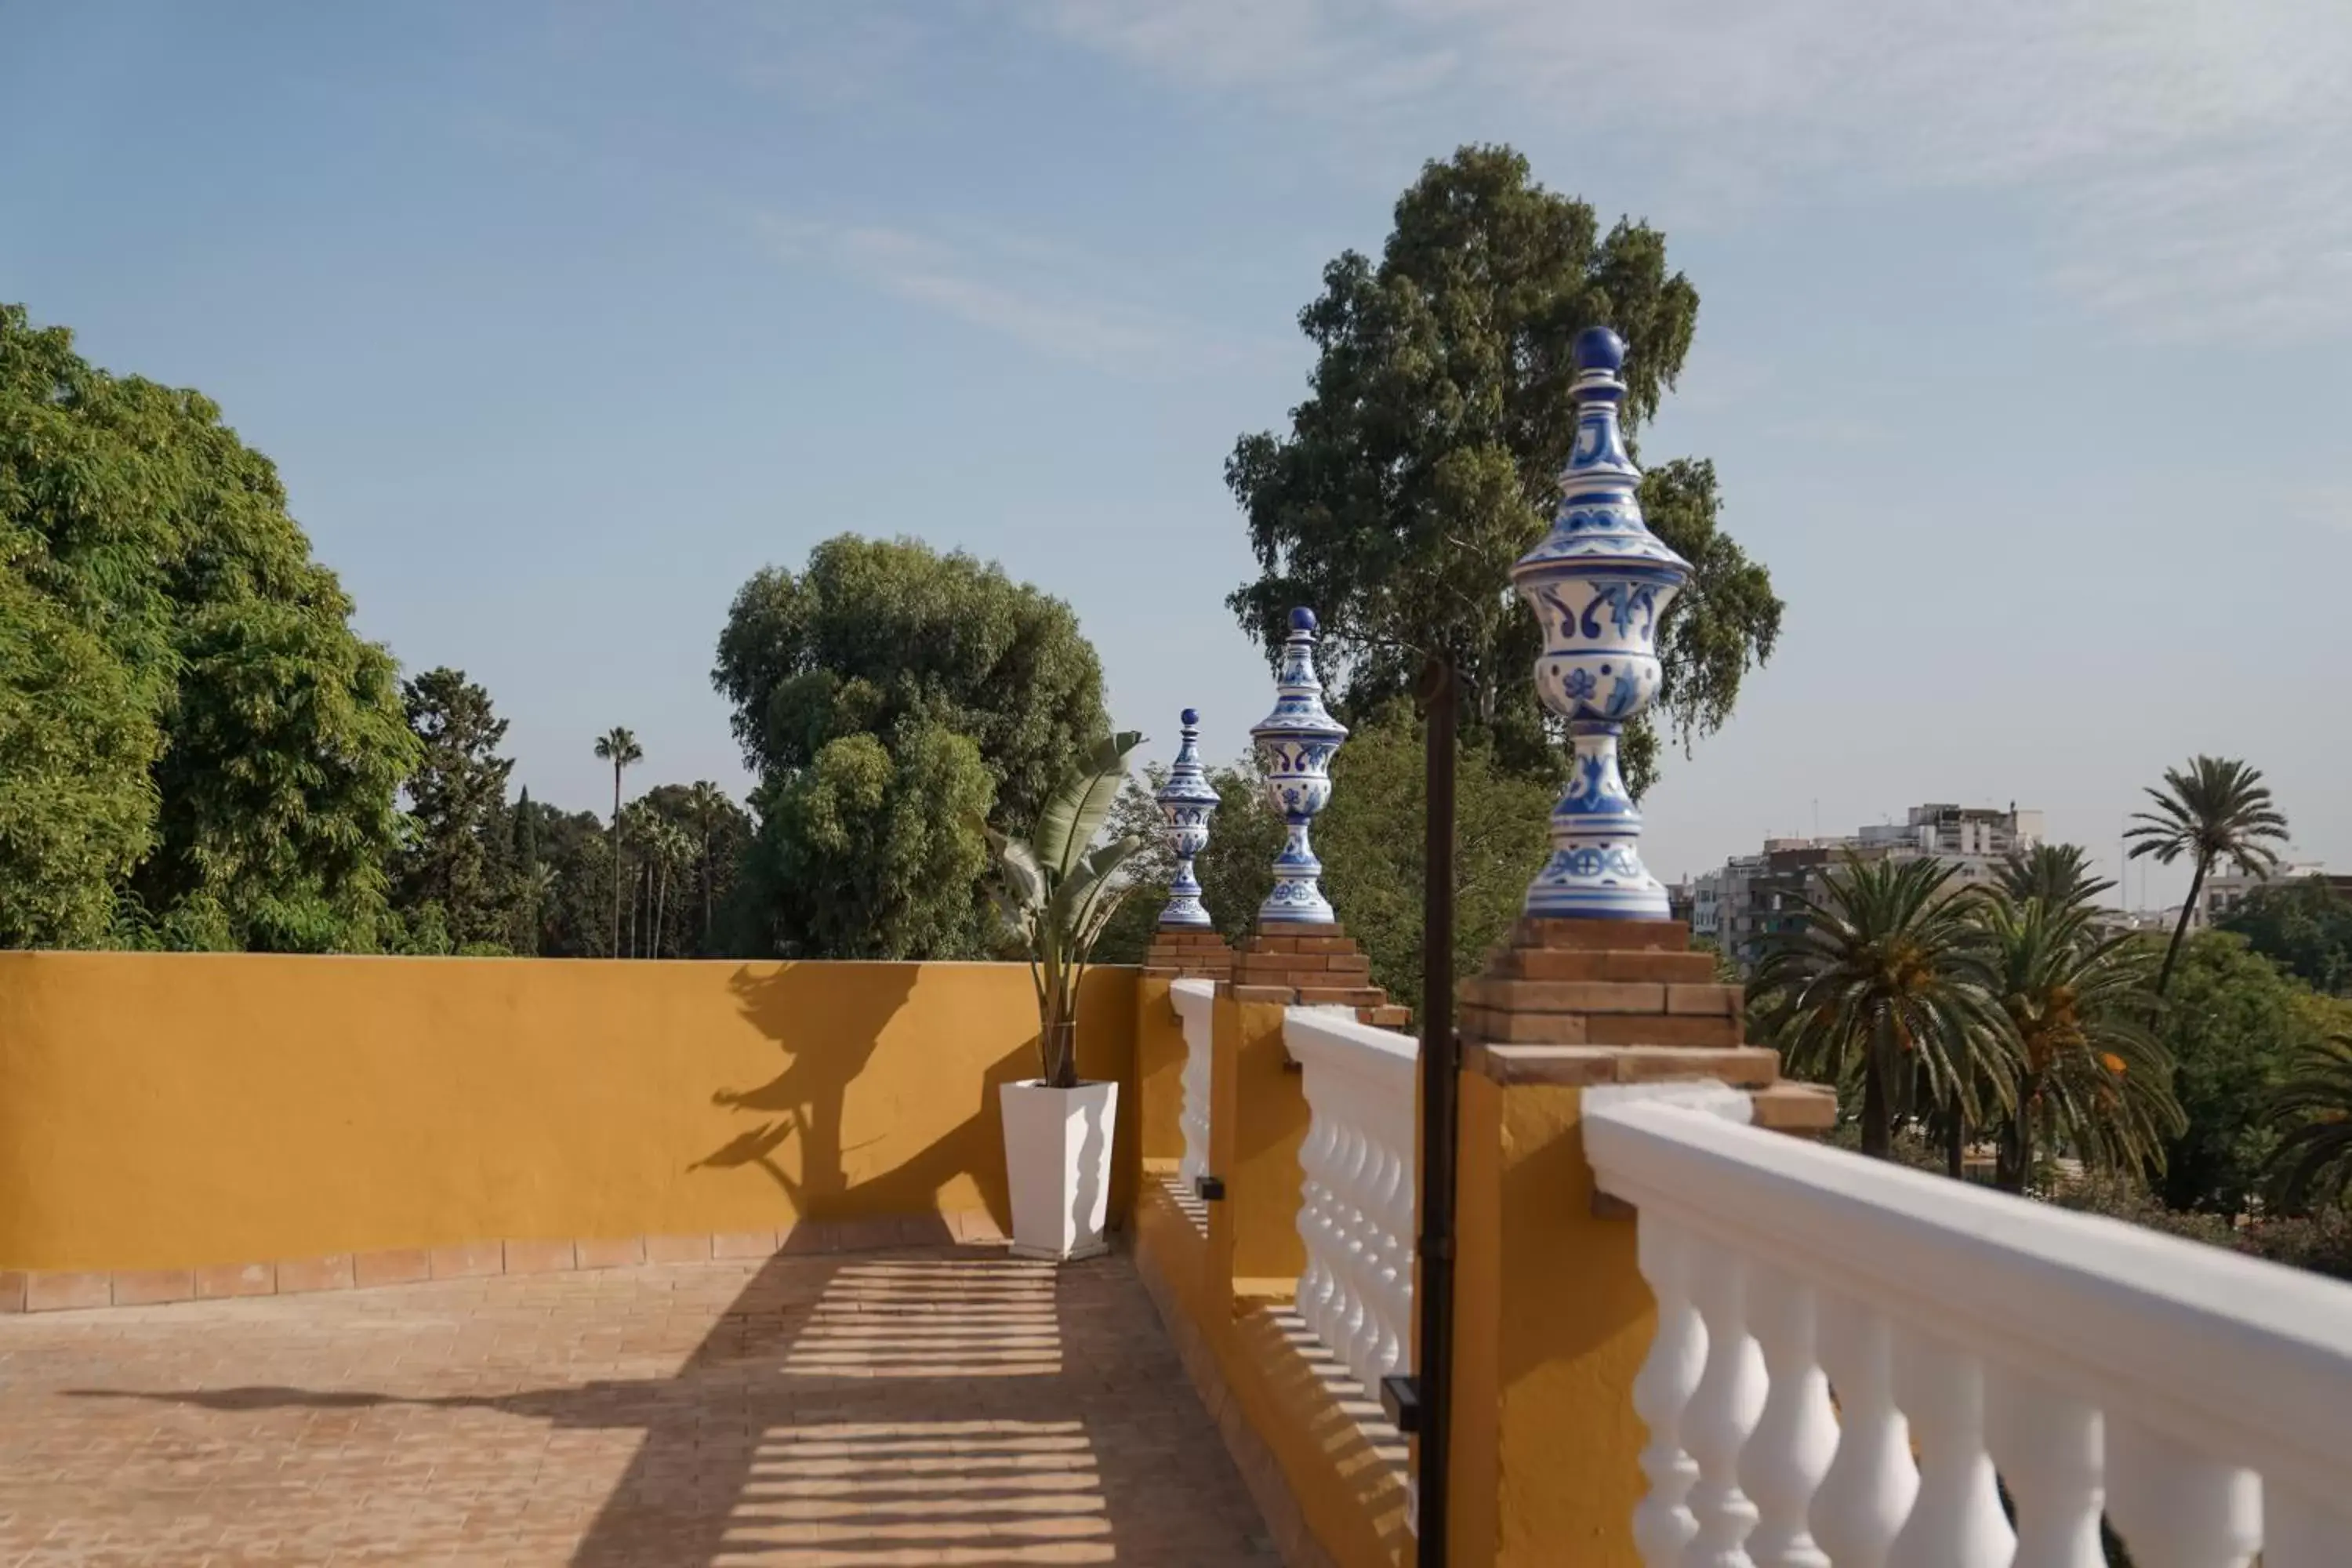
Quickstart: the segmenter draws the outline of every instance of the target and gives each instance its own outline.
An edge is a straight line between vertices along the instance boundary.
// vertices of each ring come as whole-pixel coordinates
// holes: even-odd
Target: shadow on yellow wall
[[[0,1269],[165,1268],[510,1238],[688,1235],[782,1228],[798,1221],[1007,1211],[995,1086],[1034,1071],[1035,999],[1019,964],[763,963],[387,959],[195,954],[0,953]],[[1132,1081],[1135,972],[1101,969],[1081,1000],[1081,1059],[1087,1075]],[[1125,1125],[1115,1214],[1132,1190],[1133,1136]]]

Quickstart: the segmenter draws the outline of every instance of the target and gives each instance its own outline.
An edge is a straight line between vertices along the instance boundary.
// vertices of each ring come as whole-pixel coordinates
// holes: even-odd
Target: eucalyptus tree
[[[1574,436],[1571,344],[1580,329],[1607,324],[1626,340],[1624,426],[1630,437],[1650,419],[1679,375],[1696,328],[1699,296],[1688,278],[1668,266],[1664,236],[1646,225],[1621,221],[1604,234],[1591,206],[1534,183],[1527,159],[1506,146],[1472,146],[1428,165],[1395,204],[1394,226],[1377,261],[1350,249],[1323,268],[1323,291],[1298,317],[1318,354],[1307,395],[1291,413],[1289,431],[1242,437],[1225,466],[1226,483],[1244,511],[1260,574],[1228,598],[1244,628],[1270,650],[1279,647],[1289,608],[1309,604],[1321,617],[1338,706],[1351,723],[1413,692],[1424,657],[1442,652],[1464,678],[1465,733],[1486,741],[1502,766],[1549,776],[1557,769],[1549,723],[1527,674],[1540,645],[1536,623],[1508,590],[1508,567],[1545,532]],[[1649,526],[1695,568],[1660,627],[1661,718],[1684,742],[1718,727],[1732,710],[1743,675],[1773,651],[1783,611],[1768,573],[1717,525],[1722,504],[1711,462],[1676,459],[1652,467],[1641,492]],[[1637,790],[1655,770],[1656,737],[1643,726],[1626,737],[1626,766]]]
[[[2209,871],[2219,862],[2227,861],[2249,876],[2265,879],[2278,865],[2277,847],[2287,839],[2287,820],[2275,808],[2261,772],[2240,761],[2198,754],[2185,769],[2167,769],[2163,789],[2147,789],[2156,809],[2135,813],[2127,835],[2131,858],[2151,857],[2166,866],[2187,855],[2193,866],[2192,879],[2155,984],[2160,995],[2167,988]]]

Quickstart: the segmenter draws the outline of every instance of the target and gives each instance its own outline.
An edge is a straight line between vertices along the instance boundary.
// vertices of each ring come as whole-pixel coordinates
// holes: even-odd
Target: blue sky
[[[2336,0],[1994,0],[1958,8],[1829,0],[1604,5],[1579,0],[1261,0],[632,5],[180,5],[0,4],[0,295],[74,329],[98,363],[202,388],[281,467],[305,528],[407,668],[456,664],[493,691],[533,793],[582,808],[609,799],[591,737],[627,722],[648,750],[642,780],[743,777],[707,670],[729,597],[749,574],[841,531],[912,534],[984,555],[1072,602],[1104,657],[1117,717],[1170,747],[1180,706],[1202,708],[1212,755],[1235,754],[1272,699],[1264,665],[1221,603],[1253,568],[1221,466],[1239,433],[1281,425],[1310,360],[1293,319],[1340,248],[1375,250],[1418,163],[1469,140],[1510,140],[1549,185],[1659,224],[1703,298],[1696,349],[1644,452],[1715,458],[1736,535],[1771,567],[1790,610],[1783,651],[1650,801],[1649,858],[1663,874],[1701,869],[1772,833],[1846,828],[1927,799],[2030,805],[2107,859],[2139,787],[2195,750],[2244,756],[2267,771],[2305,853],[2352,868],[2352,10]]]

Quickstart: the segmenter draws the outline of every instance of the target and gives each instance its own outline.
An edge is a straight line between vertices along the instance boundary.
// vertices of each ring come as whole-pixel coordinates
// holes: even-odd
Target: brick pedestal
[[[1710,1079],[1750,1090],[1757,1124],[1795,1131],[1822,1131],[1834,1120],[1834,1096],[1813,1086],[1780,1083],[1776,1052],[1742,1044],[1741,987],[1717,982],[1713,955],[1689,950],[1685,922],[1526,919],[1517,923],[1512,945],[1496,955],[1483,974],[1463,983],[1458,1029],[1466,1053],[1478,1053],[1489,1076],[1566,1084]]]
[[[1233,977],[1234,951],[1220,934],[1204,927],[1158,927],[1142,962],[1144,974],[1170,978],[1205,978],[1223,982]]]
[[[1264,927],[1245,938],[1234,958],[1232,980],[1236,999],[1304,1005],[1343,1005],[1354,1008],[1360,1021],[1383,1028],[1403,1028],[1410,1018],[1409,1008],[1391,1003],[1384,990],[1371,983],[1370,961],[1337,923],[1307,927]]]

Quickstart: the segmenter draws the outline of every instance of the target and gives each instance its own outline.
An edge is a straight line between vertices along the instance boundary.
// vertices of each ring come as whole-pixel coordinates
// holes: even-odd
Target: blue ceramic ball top
[[[1623,340],[1612,331],[1605,327],[1595,326],[1585,329],[1578,334],[1573,346],[1574,364],[1579,371],[1606,371],[1613,374],[1622,369],[1625,350]]]
[[[1180,717],[1180,722],[1186,726],[1196,726],[1199,722],[1199,714],[1196,709],[1188,708],[1181,710]]]
[[[1295,632],[1311,632],[1317,629],[1318,620],[1310,607],[1299,606],[1290,610],[1288,620],[1289,628]]]

